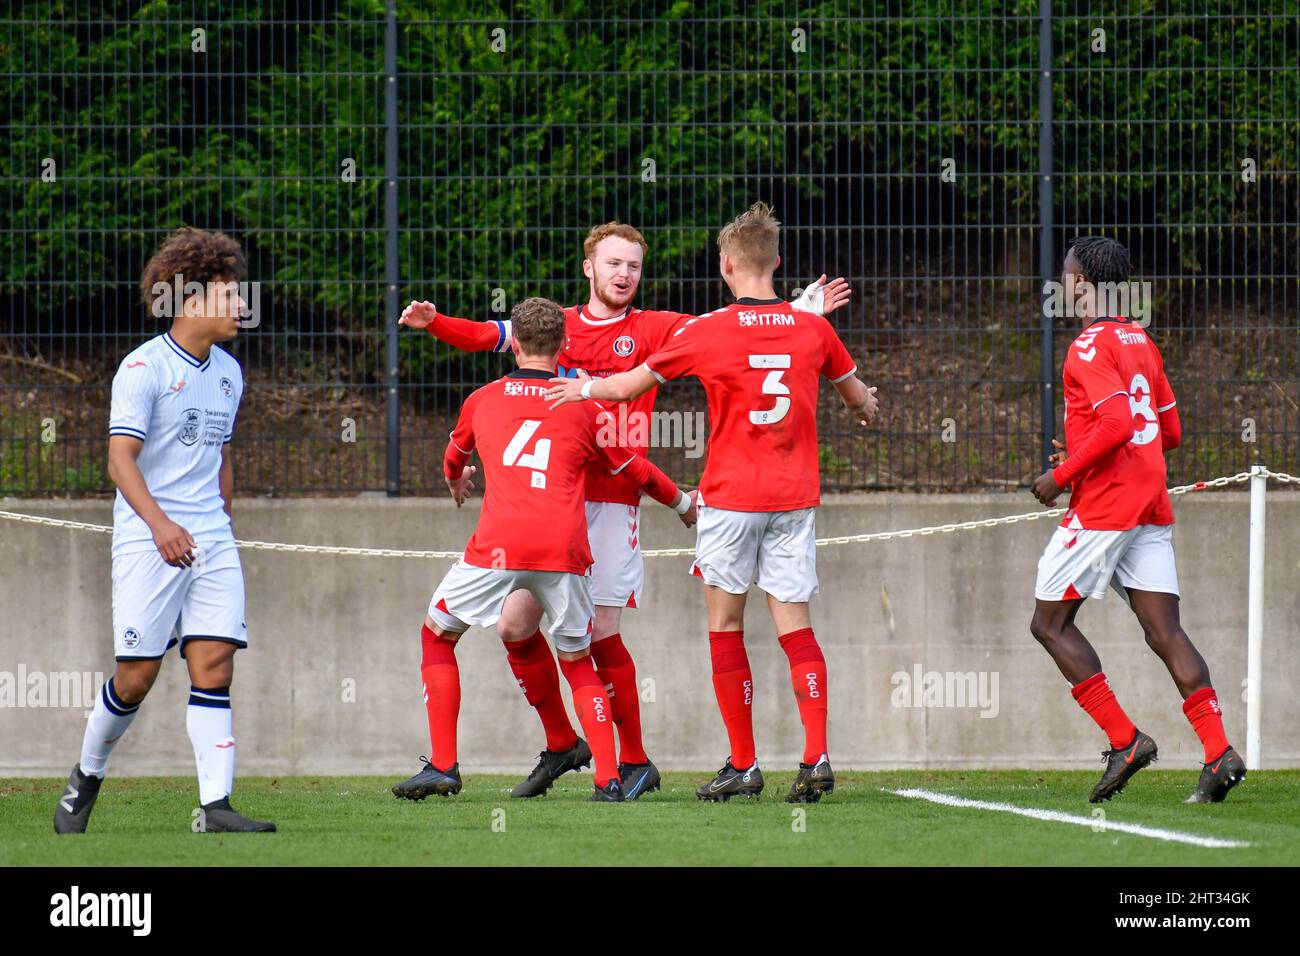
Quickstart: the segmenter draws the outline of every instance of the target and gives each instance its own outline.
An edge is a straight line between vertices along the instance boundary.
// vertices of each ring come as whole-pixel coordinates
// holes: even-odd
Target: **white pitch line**
[[[1121,832],[1160,840],[1210,848],[1233,848],[1251,846],[1249,842],[1202,836],[1132,823],[1114,822],[1099,818],[1080,816],[1059,811],[1022,807],[1007,803],[969,799],[923,789],[890,790],[881,788],[895,795],[922,800],[946,806],[1003,812],[1038,820],[1086,826],[1098,830]]]

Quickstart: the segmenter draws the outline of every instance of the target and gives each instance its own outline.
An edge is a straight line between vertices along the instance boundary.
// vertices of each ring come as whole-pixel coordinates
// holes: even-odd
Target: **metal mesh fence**
[[[1155,295],[1150,325],[1180,400],[1186,444],[1170,458],[1171,482],[1240,471],[1257,459],[1285,469],[1300,449],[1300,12],[1281,4],[1157,3],[1098,17],[1080,3],[754,4],[739,16],[730,5],[605,1],[573,17],[471,4],[228,2],[14,4],[0,25],[5,97],[0,240],[0,495],[86,494],[109,490],[104,463],[109,383],[120,356],[162,328],[139,303],[140,268],[165,234],[183,224],[225,229],[243,242],[259,291],[258,322],[231,344],[248,382],[234,454],[242,494],[441,493],[440,454],[461,399],[507,367],[508,356],[465,356],[394,324],[399,303],[425,297],[452,314],[491,319],[528,294],[570,304],[587,300],[581,242],[590,226],[613,218],[638,224],[651,244],[637,304],[700,313],[726,302],[712,242],[719,226],[758,198],[772,202],[784,223],[778,291],[786,295],[821,272],[849,277],[854,301],[832,318],[883,405],[873,433],[856,436],[829,395],[821,412],[823,488],[970,489],[1023,486],[1039,472],[1046,436],[1059,433],[1059,366],[1078,319],[1043,320],[1043,280],[1055,277],[1069,236],[1101,232],[1124,241]],[[666,447],[651,455],[679,480],[697,479],[703,460]],[[661,391],[661,409],[704,409],[699,387],[684,383]]]

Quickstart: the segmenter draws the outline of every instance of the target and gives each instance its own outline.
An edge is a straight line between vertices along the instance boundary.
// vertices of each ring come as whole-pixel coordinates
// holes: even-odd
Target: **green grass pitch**
[[[546,797],[530,801],[511,800],[507,791],[517,777],[470,774],[460,796],[414,803],[395,799],[387,790],[393,779],[376,777],[296,777],[239,779],[233,803],[249,816],[276,820],[279,834],[221,835],[190,832],[196,793],[192,778],[109,778],[84,837],[55,837],[50,821],[63,779],[0,779],[0,865],[695,865],[1297,865],[1300,861],[1300,771],[1253,772],[1223,805],[1189,806],[1182,803],[1195,781],[1195,773],[1146,770],[1104,808],[1106,820],[1248,843],[1248,847],[1210,848],[972,808],[955,808],[894,795],[886,791],[917,787],[952,796],[1093,817],[1086,799],[1097,773],[1014,771],[913,771],[840,773],[835,793],[818,804],[800,809],[783,802],[790,775],[771,768],[763,799],[710,805],[696,800],[693,790],[709,773],[666,773],[663,791],[626,805],[589,805],[590,775],[569,775]]]

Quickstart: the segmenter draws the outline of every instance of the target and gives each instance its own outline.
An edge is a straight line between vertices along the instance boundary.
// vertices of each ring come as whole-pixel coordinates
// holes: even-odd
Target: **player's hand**
[[[195,560],[194,548],[197,544],[186,529],[167,518],[164,518],[151,528],[155,545],[166,564],[175,567],[191,567]]]
[[[550,387],[544,396],[551,403],[549,408],[554,409],[563,404],[585,400],[582,394],[582,389],[585,382],[592,377],[579,368],[576,378],[566,377],[557,377],[550,379]]]
[[[818,280],[818,284],[823,285],[823,304],[822,315],[828,315],[849,302],[851,295],[851,290],[847,281],[841,276],[827,282],[827,277],[824,273]]]
[[[698,519],[698,489],[694,489],[685,493],[690,501],[690,507],[686,512],[679,515],[679,517],[685,527],[689,528],[694,526]]]
[[[1065,462],[1067,455],[1065,447],[1060,441],[1053,439],[1052,444],[1058,451],[1050,455],[1048,461],[1053,468],[1058,467]]]
[[[867,398],[863,405],[850,411],[858,418],[861,426],[865,428],[869,426],[876,416],[879,407],[879,403],[876,397],[877,387],[872,386],[867,388]]]
[[[471,496],[473,488],[472,478],[476,471],[476,466],[468,465],[463,469],[459,478],[454,481],[446,479],[447,485],[458,508]]]
[[[399,318],[399,324],[422,330],[426,328],[434,322],[437,312],[436,307],[432,302],[423,301],[413,301],[404,309]]]
[[[1041,475],[1034,481],[1031,490],[1035,497],[1043,504],[1048,507],[1054,506],[1063,489],[1056,482],[1050,469]]]

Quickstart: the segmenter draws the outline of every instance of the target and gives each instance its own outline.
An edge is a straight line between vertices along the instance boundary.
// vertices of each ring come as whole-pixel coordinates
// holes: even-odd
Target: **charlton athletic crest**
[[[618,337],[613,344],[613,349],[618,356],[625,357],[634,352],[635,342],[630,336],[624,335]]]

